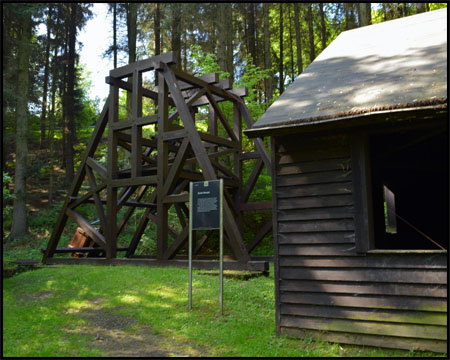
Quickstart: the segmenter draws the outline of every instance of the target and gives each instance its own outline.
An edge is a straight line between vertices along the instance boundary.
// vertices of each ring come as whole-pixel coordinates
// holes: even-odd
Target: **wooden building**
[[[449,169],[447,90],[447,8],[342,32],[290,86],[246,133],[250,137],[271,137],[272,153],[273,195],[273,221],[275,254],[276,322],[277,332],[301,336],[306,334],[341,343],[447,352],[447,293]]]

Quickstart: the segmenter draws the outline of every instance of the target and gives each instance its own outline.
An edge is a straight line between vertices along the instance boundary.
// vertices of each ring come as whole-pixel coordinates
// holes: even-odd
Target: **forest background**
[[[8,3],[2,2],[3,33],[2,71],[2,232],[4,260],[19,258],[40,258],[40,248],[45,247],[70,184],[103,105],[98,98],[89,98],[90,83],[86,69],[80,62],[79,33],[93,17],[91,3]],[[245,100],[255,121],[289,85],[342,31],[446,7],[446,3],[303,3],[108,3],[108,17],[112,31],[112,37],[104,56],[112,59],[115,69],[120,61],[129,63],[173,50],[179,60],[176,67],[196,75],[217,71],[222,78],[231,77],[234,87],[247,86],[250,92]],[[271,183],[267,174],[263,174],[257,184],[255,194],[260,199],[271,198]],[[270,236],[255,255],[272,255]],[[151,251],[155,241],[149,234],[138,251]],[[256,232],[258,219],[268,215],[255,213],[254,220],[245,231]],[[75,229],[73,225],[64,235],[69,243]],[[120,100],[122,111],[126,112],[127,103],[125,95]],[[250,163],[244,170],[244,181],[251,171]],[[247,139],[242,146],[252,148],[252,142]]]

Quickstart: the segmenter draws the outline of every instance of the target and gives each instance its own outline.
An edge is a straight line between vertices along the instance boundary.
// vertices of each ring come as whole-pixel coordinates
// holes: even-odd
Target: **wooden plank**
[[[79,248],[73,247],[67,247],[65,248],[57,248],[55,249],[55,253],[64,253],[83,252],[94,252],[105,251],[101,248],[99,247],[93,248],[95,247],[83,247]],[[118,246],[117,251],[125,251],[129,248],[125,247],[119,247]]]
[[[278,242],[280,245],[285,244],[307,244],[311,245],[320,244],[331,244],[354,243],[355,239],[354,232],[352,231],[345,232],[344,230],[339,232],[331,232],[309,233],[278,233]]]
[[[282,165],[278,165],[277,170],[277,175],[303,174],[310,173],[327,171],[334,170],[340,170],[343,172],[347,172],[351,171],[351,162],[349,158],[343,158],[338,159],[332,159],[320,160],[308,162],[302,162],[291,164]]]
[[[213,232],[213,230],[208,230],[197,243],[194,250],[193,251],[193,256],[195,256],[199,253],[202,248],[206,243],[206,242],[209,238]]]
[[[443,271],[447,270],[447,262],[445,256],[438,258],[431,256],[423,256],[403,255],[397,256],[393,255],[381,256],[369,256],[360,256],[340,257],[336,258],[332,257],[310,257],[284,256],[280,258],[280,266],[322,267],[332,267],[351,268],[356,267],[361,268],[373,268],[375,272],[379,268],[387,269],[391,268],[416,269],[439,269]],[[282,239],[280,234],[279,243],[295,243],[296,238],[286,238]],[[323,242],[330,241],[326,237]],[[324,235],[332,235],[332,233]]]
[[[135,209],[135,207],[130,207],[120,221],[118,228],[117,234],[119,235],[122,231],[129,219],[132,215]],[[141,187],[136,194],[135,199],[135,201],[140,201],[146,192],[148,188],[148,186],[143,185],[145,186],[141,186]]]
[[[407,325],[392,323],[386,323],[366,321],[355,321],[339,319],[323,319],[321,318],[303,317],[281,316],[281,326],[293,326],[301,328],[320,330],[326,331],[328,330],[376,335],[395,336],[443,340],[447,340],[447,330],[445,326],[427,325],[421,325],[407,324]]]
[[[374,248],[374,229],[372,191],[368,138],[367,134],[355,134],[352,139],[352,158],[354,192],[353,190],[355,209],[355,225],[356,247],[357,252],[364,253],[369,249]]]
[[[340,170],[336,170],[332,171],[321,172],[308,174],[284,175],[278,176],[278,183],[277,190],[282,186],[305,185],[319,184],[328,183],[347,182],[352,180],[352,174],[348,172],[344,172]]]
[[[326,220],[304,221],[283,221],[279,220],[279,225],[278,223],[280,233],[294,233],[317,232],[322,232],[345,231],[352,231],[355,229],[353,219],[341,219],[339,220]]]
[[[445,302],[447,298],[447,285],[425,284],[391,283],[362,283],[346,281],[337,281],[296,280],[291,280],[281,279],[280,284],[280,291],[287,292],[296,292],[333,293],[358,296],[354,294],[371,295],[377,295],[382,296],[385,294],[391,296],[402,295],[414,298],[429,297],[440,298]]]
[[[398,349],[422,351],[432,351],[440,353],[447,353],[447,341],[428,339],[409,338],[389,336],[383,336],[367,334],[355,334],[343,332],[326,331],[326,332],[317,330],[282,327],[280,332],[289,336],[296,336],[302,338],[306,336],[314,338],[323,341],[328,341],[337,343],[358,345],[367,346],[380,347]]]
[[[176,55],[174,52],[170,51],[159,55],[154,56],[144,60],[139,61],[111,70],[110,71],[110,77],[121,79],[132,75],[135,70],[142,72],[152,70],[159,67],[161,62],[169,64],[173,64],[177,62]]]
[[[321,208],[305,209],[281,210],[278,211],[278,217],[280,221],[297,220],[310,220],[333,219],[349,219],[353,218],[354,214],[354,210],[353,206],[342,206],[340,207]]]
[[[219,170],[225,176],[235,180],[237,182],[239,182],[239,178],[230,170],[225,166],[219,162],[219,161],[212,158],[209,158],[211,163],[215,169]]]
[[[248,253],[251,253],[254,249],[263,239],[272,229],[272,219],[270,219],[262,225],[258,231],[255,236],[249,243],[246,248],[247,248]]]
[[[89,237],[93,240],[104,250],[106,250],[106,245],[107,247],[106,241],[104,236],[100,233],[85,219],[79,214],[75,212],[70,209],[66,209],[66,214],[81,228],[87,233]]]
[[[331,244],[321,244],[295,245],[281,244],[279,247],[279,255],[295,255],[316,256],[314,255],[323,256],[347,256],[356,255],[355,251],[355,247],[354,238],[353,239],[349,237],[349,242],[340,244],[335,243]],[[343,236],[345,236],[349,233],[346,232],[342,232]],[[309,236],[309,234],[305,234],[305,236]]]
[[[189,201],[189,194],[185,192],[184,193],[172,195],[168,195],[164,198],[163,202],[172,204],[173,203],[185,203]]]
[[[261,158],[259,153],[255,151],[250,151],[252,152],[242,153],[240,155],[240,159],[241,161],[253,159],[259,159]]]
[[[280,276],[284,279],[311,279],[333,281],[347,281],[370,282],[404,283],[408,283],[447,284],[447,276],[446,271],[430,269],[385,269],[359,268],[349,268],[345,269],[341,268],[312,268],[308,269],[292,267],[280,267]]]
[[[351,194],[353,189],[352,182],[341,182],[337,183],[330,183],[322,184],[304,185],[298,186],[282,187],[278,188],[276,193],[279,198],[288,198],[295,197],[312,196],[346,194]]]
[[[122,187],[132,186],[149,185],[156,185],[157,183],[157,175],[154,175],[150,176],[142,176],[135,178],[129,178],[117,179],[111,180],[111,185],[113,188]]]
[[[107,177],[107,170],[104,166],[93,159],[94,158],[88,157],[86,161],[87,165],[98,174],[99,174],[100,177],[105,180]]]
[[[182,129],[183,130],[177,130],[165,132],[162,136],[164,141],[176,140],[180,139],[185,138],[187,134],[186,130]]]
[[[279,199],[278,204],[279,202],[278,209],[282,210],[293,209],[318,208],[338,206],[348,206],[353,205],[353,195],[329,195],[327,196],[305,197],[297,198]]]
[[[334,319],[365,320],[375,321],[380,323],[387,322],[407,324],[417,324],[434,325],[447,326],[447,318],[446,313],[436,312],[438,313],[425,313],[420,311],[394,310],[367,309],[344,307],[346,308],[332,306],[320,305],[288,304],[281,304],[281,315],[291,315],[307,317],[327,318]]]
[[[239,148],[239,143],[234,141],[231,141],[227,139],[198,131],[198,136],[199,134],[200,139],[206,142],[217,145],[225,146],[230,148],[237,149]]]

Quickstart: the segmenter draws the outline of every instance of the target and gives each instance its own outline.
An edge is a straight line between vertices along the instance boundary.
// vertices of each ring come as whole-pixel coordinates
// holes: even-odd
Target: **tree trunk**
[[[172,33],[171,43],[172,51],[175,51],[177,61],[176,68],[181,69],[181,15],[182,5],[179,3],[172,3]]]
[[[68,57],[67,80],[67,91],[66,98],[67,102],[66,111],[66,144],[66,184],[70,184],[74,176],[74,145],[76,142],[75,109],[74,105],[75,97],[75,50],[76,42],[77,20],[77,13],[78,3],[71,3],[70,8],[69,34],[68,41]]]
[[[113,3],[113,53],[114,69],[118,68],[117,67],[117,21],[117,3]]]
[[[415,8],[415,12],[417,13],[421,13],[425,11],[425,7],[424,5],[426,4],[422,3],[414,3]]]
[[[256,52],[255,41],[255,10],[254,8],[255,4],[253,3],[249,3],[247,4],[248,8],[248,24],[249,46],[249,51],[252,58],[253,64],[257,64]]]
[[[319,3],[319,12],[321,28],[321,36],[322,52],[326,47],[326,32],[325,17],[323,7],[323,3]]]
[[[294,3],[294,18],[295,24],[296,38],[297,60],[297,75],[301,74],[303,70],[302,55],[301,36],[299,18],[299,5],[298,3]]]
[[[51,25],[52,7],[49,3],[47,23],[47,37],[46,41],[45,62],[44,70],[43,91],[42,107],[41,118],[41,124],[40,145],[41,150],[44,148],[45,138],[46,125],[47,105],[48,81],[49,77],[49,67],[50,47]]]
[[[234,79],[234,65],[233,42],[233,13],[232,4],[227,3],[225,12],[230,15],[226,17],[227,34],[226,38],[227,48],[227,58],[226,62],[227,66],[227,70],[226,71],[230,74],[230,78],[233,83]]]
[[[346,30],[348,30],[352,29],[356,27],[356,21],[354,11],[354,3],[344,3],[345,10],[346,26]]]
[[[312,63],[315,58],[314,36],[313,27],[312,5],[310,2],[308,5],[308,16],[307,14],[308,19],[309,41],[310,53],[309,51],[310,57],[310,63],[311,61]]]
[[[127,16],[127,35],[129,55],[128,60],[129,64],[136,62],[136,49],[137,27],[137,9],[138,3],[128,3]],[[132,113],[132,99],[131,92],[127,91],[127,100],[126,104],[127,112],[127,119],[131,119]],[[132,77],[128,77],[128,82],[132,83],[133,80]]]
[[[358,3],[359,9],[359,22],[360,26],[366,26],[371,24],[371,3]]]
[[[293,82],[295,78],[294,67],[294,56],[293,47],[292,28],[291,9],[291,4],[288,4],[289,24],[289,30],[290,48],[291,68],[291,82]]]
[[[25,13],[20,25],[21,29],[18,50],[18,67],[17,90],[16,121],[16,159],[15,166],[14,187],[13,220],[11,232],[9,236],[9,240],[22,237],[27,234],[26,193],[26,175],[28,148],[27,141],[27,114],[28,102],[30,51],[32,32],[32,22],[30,13]]]
[[[282,3],[279,4],[280,14],[280,47],[279,68],[279,80],[280,96],[284,91],[284,86],[283,65],[283,31],[284,33],[283,26],[283,11]]]
[[[263,34],[264,38],[264,58],[265,64],[264,68],[270,71],[268,78],[265,79],[265,88],[266,102],[271,103],[273,96],[272,70],[271,59],[271,51],[270,53],[271,47],[270,41],[269,16],[269,3],[263,3],[264,32]]]
[[[227,13],[225,13],[225,8],[226,4],[222,3],[216,3],[217,23],[218,34],[217,39],[217,58],[219,66],[221,71],[227,71],[226,61],[227,59],[226,38],[227,32],[227,25],[226,18],[230,15]]]

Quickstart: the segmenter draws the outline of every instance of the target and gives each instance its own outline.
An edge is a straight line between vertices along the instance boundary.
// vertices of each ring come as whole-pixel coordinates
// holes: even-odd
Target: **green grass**
[[[307,338],[301,340],[275,335],[274,293],[273,266],[269,277],[257,277],[246,281],[224,277],[224,315],[220,317],[218,277],[200,274],[194,270],[193,283],[193,311],[187,310],[187,269],[169,268],[72,266],[48,268],[27,272],[3,280],[3,355],[20,357],[29,356],[107,356],[104,350],[95,347],[95,334],[86,333],[85,329],[90,327],[89,312],[102,311],[105,316],[113,316],[132,320],[125,332],[131,335],[141,333],[142,327],[150,325],[159,337],[164,337],[163,343],[185,349],[193,348],[201,349],[204,356],[296,357],[311,356],[323,357],[340,356],[371,356],[376,357],[405,356],[436,356],[440,354],[340,345],[317,341]]]

